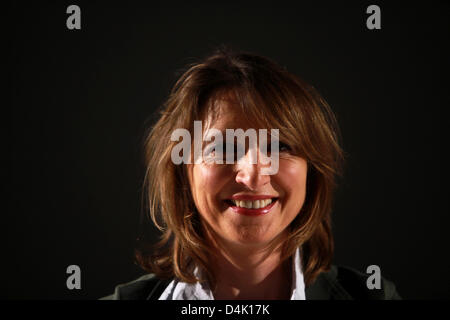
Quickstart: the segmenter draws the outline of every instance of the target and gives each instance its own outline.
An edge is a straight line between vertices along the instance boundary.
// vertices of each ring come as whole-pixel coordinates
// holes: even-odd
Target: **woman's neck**
[[[215,269],[216,283],[214,294],[215,299],[289,299],[291,284],[291,267],[288,260],[281,264],[281,250],[279,248],[270,251],[264,250],[237,250],[222,252],[218,257],[214,264]]]

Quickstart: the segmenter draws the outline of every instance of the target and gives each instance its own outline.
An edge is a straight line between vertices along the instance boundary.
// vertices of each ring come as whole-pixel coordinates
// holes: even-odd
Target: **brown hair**
[[[284,244],[283,259],[292,256],[297,247],[301,246],[303,269],[306,286],[311,284],[320,272],[330,269],[333,252],[333,242],[330,217],[337,174],[341,172],[343,153],[339,145],[339,132],[335,117],[327,104],[314,88],[268,59],[254,54],[232,52],[228,50],[220,50],[198,63],[191,65],[175,84],[161,112],[161,117],[150,131],[145,141],[145,158],[146,170],[144,182],[145,211],[162,232],[161,240],[155,245],[144,239],[139,242],[136,251],[136,261],[146,271],[155,273],[160,278],[177,277],[183,281],[192,283],[198,280],[193,274],[193,266],[199,266],[205,270],[210,281],[214,282],[213,274],[208,269],[212,250],[209,246],[200,227],[200,218],[192,198],[185,165],[175,165],[171,160],[171,150],[178,143],[170,141],[171,133],[178,128],[188,129],[193,136],[193,121],[204,119],[204,115],[212,110],[214,97],[220,92],[233,92],[244,115],[266,128],[279,128],[280,141],[290,145],[293,152],[308,161],[308,170],[306,198],[301,211],[289,226],[290,233]]]

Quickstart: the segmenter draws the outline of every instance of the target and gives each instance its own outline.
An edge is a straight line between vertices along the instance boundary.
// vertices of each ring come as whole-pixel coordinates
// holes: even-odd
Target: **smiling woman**
[[[391,282],[383,279],[381,290],[369,290],[366,285],[367,275],[347,268],[332,265],[333,243],[330,218],[336,177],[340,174],[343,154],[339,144],[338,126],[330,108],[321,96],[309,85],[268,59],[257,55],[220,50],[200,63],[192,65],[176,83],[162,111],[160,119],[152,129],[145,143],[147,169],[145,178],[146,194],[149,215],[162,232],[161,241],[155,245],[142,240],[136,252],[136,260],[149,274],[130,283],[117,286],[114,294],[107,298],[120,299],[362,299],[382,299],[399,298]],[[263,170],[271,164],[261,161],[261,151],[251,152],[244,146],[242,156],[235,162],[195,161],[192,154],[189,162],[175,164],[171,156],[177,143],[170,138],[175,130],[184,129],[195,137],[190,147],[202,140],[210,127],[222,132],[231,129],[278,130],[279,135],[268,139],[279,140],[280,149],[276,149],[279,168],[275,173],[269,174]],[[202,121],[202,136],[194,133],[195,121]],[[239,146],[232,140],[233,149]]]

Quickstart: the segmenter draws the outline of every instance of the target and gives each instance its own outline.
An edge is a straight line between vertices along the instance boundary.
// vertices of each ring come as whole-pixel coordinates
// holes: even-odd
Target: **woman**
[[[149,274],[132,282],[117,286],[112,299],[388,299],[399,297],[391,283],[383,279],[381,289],[369,290],[366,283],[368,275],[346,268],[332,266],[333,242],[330,225],[330,218],[335,180],[341,169],[343,153],[339,145],[338,130],[334,116],[328,105],[312,87],[266,58],[246,53],[235,53],[223,50],[190,67],[176,83],[163,109],[159,120],[150,132],[145,144],[147,169],[145,179],[148,210],[153,221],[162,231],[162,237],[155,249],[143,239],[136,253],[137,261]],[[211,129],[226,136],[227,130],[250,132],[265,129],[270,133],[265,140],[259,135],[257,147],[249,141],[248,146],[234,136],[227,137],[226,142],[207,136]],[[187,134],[183,137],[193,138],[185,148],[180,148],[181,138],[177,130]],[[215,148],[204,147],[210,143],[215,143]],[[195,151],[201,145],[201,153]]]

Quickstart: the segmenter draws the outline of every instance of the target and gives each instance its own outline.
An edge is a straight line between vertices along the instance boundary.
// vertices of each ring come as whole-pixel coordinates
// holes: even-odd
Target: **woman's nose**
[[[266,184],[270,182],[270,175],[264,173],[264,168],[268,166],[267,164],[263,164],[260,160],[262,155],[258,152],[258,156],[257,161],[252,161],[250,154],[248,152],[236,165],[237,167],[236,182],[240,184],[244,185],[251,190],[257,190]]]

